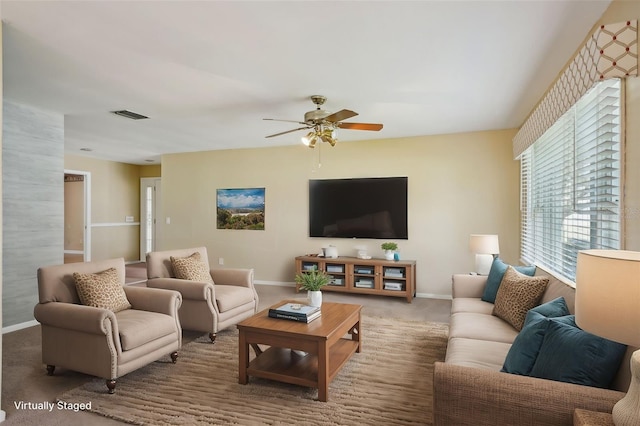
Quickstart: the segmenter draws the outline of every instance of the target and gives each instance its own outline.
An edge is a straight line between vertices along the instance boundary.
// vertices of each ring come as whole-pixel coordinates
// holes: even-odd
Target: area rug
[[[329,402],[317,402],[317,390],[250,377],[248,385],[238,385],[238,333],[235,327],[219,333],[215,344],[210,344],[205,335],[183,346],[177,364],[173,365],[167,357],[118,379],[116,394],[108,395],[104,380],[95,380],[61,395],[56,399],[70,403],[91,403],[91,412],[127,423],[157,425],[351,425],[355,424],[406,425],[432,425],[432,378],[434,361],[444,360],[448,330],[448,324],[420,322],[364,316],[362,322],[363,352],[355,354],[329,385]]]

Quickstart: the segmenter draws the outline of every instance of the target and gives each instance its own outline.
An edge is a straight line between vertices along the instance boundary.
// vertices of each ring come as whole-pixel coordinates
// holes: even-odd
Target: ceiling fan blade
[[[264,138],[269,138],[282,135],[293,132],[305,129],[312,128],[308,126],[304,126],[306,127],[301,127],[299,128],[286,131],[270,135],[269,135]]]
[[[383,128],[383,124],[369,123],[346,123],[342,122],[340,123],[336,123],[338,127],[344,129],[361,130],[378,131]]]
[[[323,120],[331,122],[336,122],[344,120],[359,115],[356,112],[349,110],[344,109],[329,115],[325,117],[324,118]]]
[[[288,122],[302,124],[307,124],[307,123],[299,121],[293,120],[287,120],[268,118],[263,118],[263,120],[269,121],[273,121]]]

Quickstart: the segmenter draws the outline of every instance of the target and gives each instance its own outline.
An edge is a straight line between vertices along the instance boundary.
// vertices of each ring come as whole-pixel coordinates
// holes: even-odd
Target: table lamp
[[[634,347],[640,347],[640,252],[617,250],[585,250],[578,253],[576,276],[576,292],[575,309],[577,325],[584,330],[593,334]],[[640,349],[631,355],[631,382],[627,395],[614,406],[612,415],[615,426],[640,426]]]
[[[476,254],[475,262],[476,273],[480,275],[488,275],[495,256],[499,255],[499,244],[498,235],[478,234],[470,234],[470,250]]]

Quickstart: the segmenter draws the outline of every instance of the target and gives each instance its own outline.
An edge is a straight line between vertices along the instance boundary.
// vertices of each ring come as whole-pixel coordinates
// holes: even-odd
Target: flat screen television
[[[348,238],[403,239],[408,239],[407,212],[407,177],[381,177],[373,178],[331,179],[309,180],[309,237]]]

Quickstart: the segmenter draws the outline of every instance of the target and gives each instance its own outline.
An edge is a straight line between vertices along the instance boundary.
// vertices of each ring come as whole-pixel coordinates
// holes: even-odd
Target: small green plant
[[[381,248],[384,250],[389,250],[393,251],[397,250],[398,246],[396,243],[392,242],[386,242],[381,244]]]
[[[301,287],[302,289],[310,291],[319,291],[321,288],[329,283],[332,277],[324,272],[314,269],[313,270],[300,273],[296,275],[295,280]]]

